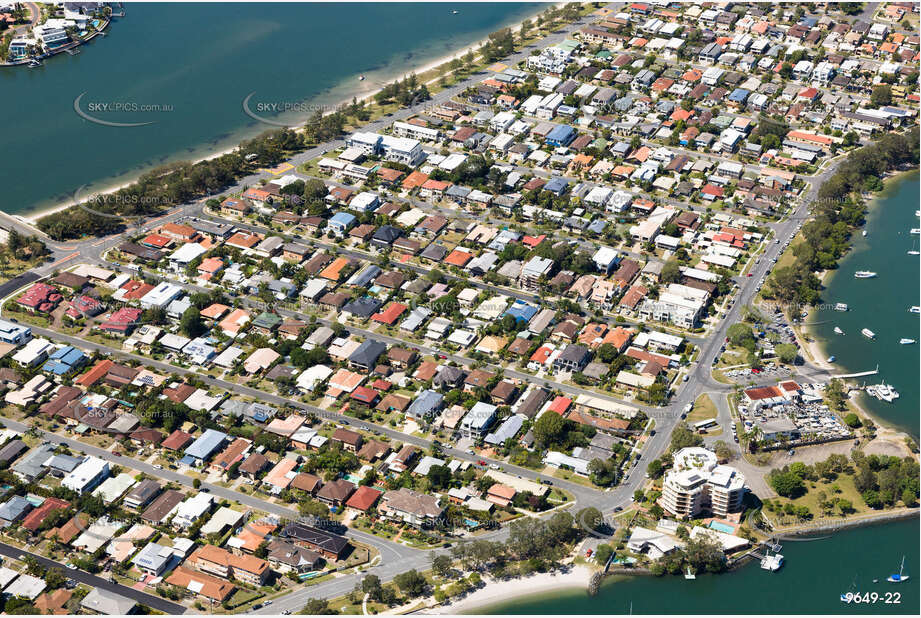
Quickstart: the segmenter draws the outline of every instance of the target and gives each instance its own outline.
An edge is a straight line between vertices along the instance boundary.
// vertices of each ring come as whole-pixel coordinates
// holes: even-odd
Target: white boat
[[[696,579],[696,575],[691,571],[690,567],[688,567],[684,577],[687,580],[694,580]]]
[[[887,579],[890,583],[901,583],[908,580],[909,576],[904,573],[904,557],[903,555],[902,560],[900,567],[899,573],[890,575]]]
[[[875,333],[867,328],[864,328],[861,330],[861,334],[870,339],[875,339]]]
[[[921,314],[921,306],[912,306],[908,309],[910,313]]]
[[[921,235],[921,228],[913,228],[910,230],[910,234],[917,235]]]
[[[360,75],[359,77],[359,81],[363,81],[365,80],[365,76],[364,75]]]
[[[879,394],[878,394],[876,386],[869,386],[865,387],[865,392],[870,396],[879,399]]]
[[[836,359],[837,358],[833,355],[832,355],[827,358],[827,362],[830,363],[834,363]]]
[[[901,396],[891,385],[885,384],[881,384],[876,386],[876,391],[879,397],[879,399],[885,402],[890,403]]]
[[[906,253],[908,253],[908,255],[921,255],[921,252],[920,252],[916,250],[910,250]]]
[[[877,276],[877,272],[867,271],[857,271],[854,276],[857,278],[873,278]]]
[[[867,232],[866,230],[862,230],[862,236],[865,237],[867,236]]]
[[[834,331],[836,334],[843,335],[844,333],[844,331],[838,327],[834,327]]]
[[[454,15],[459,14],[459,11],[457,10],[452,10],[452,14]]]
[[[899,340],[899,344],[904,345],[910,345],[916,343],[916,340],[909,338],[902,338]]]
[[[760,565],[762,569],[774,572],[778,571],[783,566],[784,556],[778,553],[771,555],[767,553],[762,559]]]
[[[849,307],[846,303],[836,303],[835,307],[834,305],[834,310],[844,312],[848,311]]]

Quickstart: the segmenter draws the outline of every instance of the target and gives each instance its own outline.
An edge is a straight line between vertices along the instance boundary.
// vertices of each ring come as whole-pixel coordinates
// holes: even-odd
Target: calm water
[[[577,590],[551,593],[534,599],[513,601],[476,611],[487,614],[626,614],[631,611],[636,614],[918,614],[919,598],[917,547],[919,540],[917,519],[885,525],[855,529],[825,539],[784,543],[785,566],[776,573],[764,572],[755,561],[735,573],[716,576],[701,576],[690,582],[680,577],[636,577],[607,580],[596,597],[589,597],[586,592]],[[840,602],[840,594],[851,591],[855,578],[859,592],[878,592],[881,599],[886,592],[901,592],[901,604],[849,605]],[[906,571],[912,578],[900,585],[890,584],[884,580],[892,571],[897,572],[902,554],[907,551]]]
[[[919,339],[919,315],[908,312],[909,306],[919,305],[919,256],[907,255],[908,250],[919,250],[919,236],[909,234],[910,229],[920,225],[914,213],[919,207],[919,173],[902,176],[887,188],[887,193],[876,203],[870,206],[866,225],[867,237],[856,234],[852,251],[841,261],[839,269],[828,280],[823,296],[826,306],[809,320],[815,323],[809,330],[822,341],[827,354],[836,356],[835,365],[849,373],[871,370],[879,366],[880,375],[863,378],[872,385],[883,381],[895,386],[901,397],[890,404],[861,394],[861,401],[876,416],[918,438],[919,432],[919,345],[899,345],[900,338]],[[853,273],[859,270],[877,271],[878,277],[871,279],[855,279]],[[849,312],[835,312],[832,306],[839,301],[848,304]],[[872,341],[859,333],[863,327],[876,333],[876,339]],[[835,325],[845,332],[842,336],[833,332]]]
[[[126,17],[115,22],[107,32],[74,56],[63,55],[47,60],[42,68],[0,69],[0,116],[5,117],[0,163],[6,180],[0,209],[24,214],[69,200],[82,184],[97,190],[127,181],[149,167],[171,160],[191,158],[236,145],[241,138],[271,128],[244,115],[241,101],[255,90],[251,105],[308,102],[312,105],[330,104],[374,90],[392,79],[482,39],[491,32],[536,14],[546,6],[535,3],[430,3],[287,4],[261,3],[200,4],[129,3]],[[74,99],[85,92],[79,106],[83,110],[119,103],[125,107],[159,105],[162,112],[93,112],[94,116],[110,122],[157,122],[152,125],[128,128],[96,125],[76,115]]]

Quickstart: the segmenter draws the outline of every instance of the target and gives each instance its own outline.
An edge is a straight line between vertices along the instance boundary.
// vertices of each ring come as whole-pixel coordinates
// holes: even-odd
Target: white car
[[[162,465],[160,464],[153,464],[152,468],[153,467],[155,469],[162,470]]]

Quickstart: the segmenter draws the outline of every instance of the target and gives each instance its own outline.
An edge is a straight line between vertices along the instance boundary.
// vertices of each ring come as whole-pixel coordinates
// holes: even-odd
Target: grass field
[[[687,422],[690,424],[704,420],[716,418],[718,411],[712,399],[706,394],[701,394],[696,400],[692,411],[687,418]]]

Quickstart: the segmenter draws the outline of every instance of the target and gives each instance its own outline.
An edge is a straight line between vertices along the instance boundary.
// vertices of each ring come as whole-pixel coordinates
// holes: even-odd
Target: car
[[[490,469],[494,470],[498,470],[501,468],[496,464],[490,464],[489,467]]]
[[[447,358],[447,356],[442,354],[438,354],[440,355],[437,355],[437,358],[441,360],[446,360]]]
[[[163,466],[160,464],[154,464],[152,467],[155,469],[162,470]]]
[[[689,374],[685,374],[683,377],[682,381],[685,382],[687,382],[689,379]]]
[[[543,479],[540,481],[542,484],[549,485],[553,486],[553,482],[551,480],[547,479]]]
[[[117,451],[113,451],[112,454],[114,456],[119,457],[121,456],[121,452]]]
[[[750,272],[746,274],[746,277],[750,277],[749,278],[753,276],[753,273]]]
[[[594,550],[590,548],[588,550],[587,548],[585,555],[587,556],[585,557],[590,557],[592,555],[593,551]]]
[[[649,433],[651,437],[656,435],[656,431],[655,429],[651,429]]]
[[[485,466],[487,465],[486,461],[482,460],[478,460],[477,463],[478,465]]]
[[[614,512],[620,512],[624,509],[622,507],[618,506],[619,507],[615,507]]]
[[[466,449],[464,452],[467,454],[472,455],[476,454],[475,453],[472,449]]]
[[[258,603],[252,606],[252,610],[257,610],[263,607],[261,603]]]
[[[264,602],[263,606],[268,606],[272,604],[273,602],[272,600],[268,600]]]

